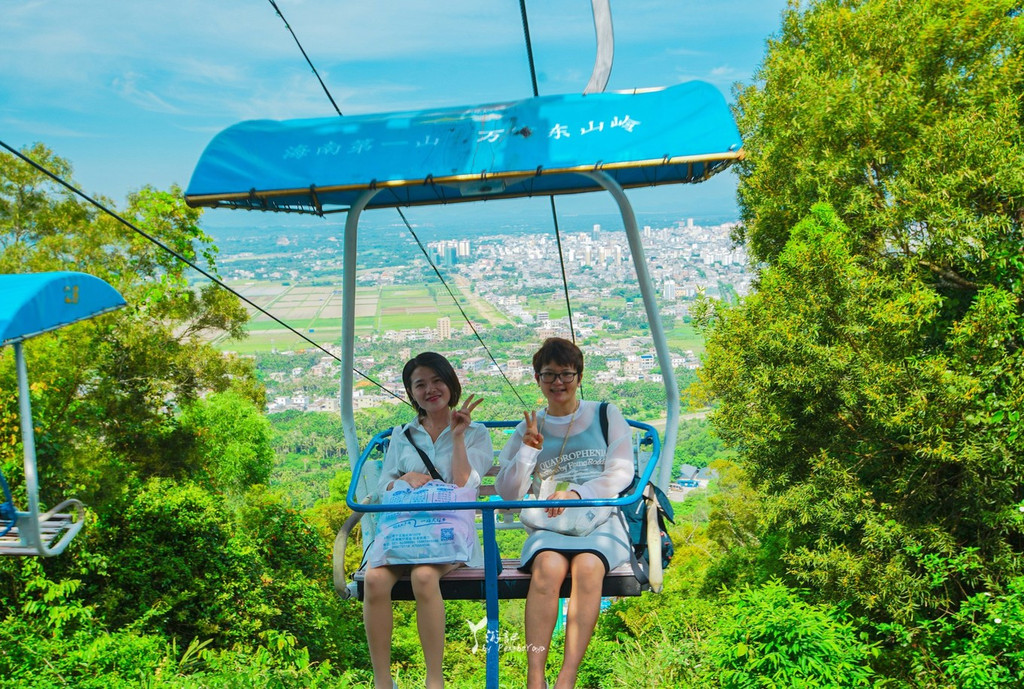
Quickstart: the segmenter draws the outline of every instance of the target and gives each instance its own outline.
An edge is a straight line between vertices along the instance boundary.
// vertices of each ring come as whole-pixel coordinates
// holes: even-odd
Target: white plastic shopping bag
[[[367,563],[372,567],[387,565],[467,562],[473,553],[473,544],[477,537],[474,520],[474,510],[467,510],[419,511],[412,512],[404,510],[378,513],[377,533],[367,553]],[[466,502],[476,501],[476,489],[462,487],[433,480],[414,490],[405,481],[397,480],[390,491],[383,494],[381,504],[388,505]]]

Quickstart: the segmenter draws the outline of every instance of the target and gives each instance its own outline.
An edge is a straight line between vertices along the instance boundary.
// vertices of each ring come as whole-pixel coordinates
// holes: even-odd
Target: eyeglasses
[[[539,372],[538,377],[540,381],[549,384],[554,382],[556,378],[564,383],[572,383],[580,373],[573,371],[552,372],[550,371]]]

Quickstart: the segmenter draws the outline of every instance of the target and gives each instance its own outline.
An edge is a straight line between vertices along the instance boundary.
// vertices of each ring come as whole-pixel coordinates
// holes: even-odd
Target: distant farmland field
[[[416,286],[401,285],[359,288],[356,297],[356,336],[391,330],[436,328],[438,319],[444,316],[451,318],[453,329],[460,328],[463,322],[461,315],[443,286],[426,285]],[[288,286],[254,283],[232,285],[241,294],[318,343],[336,342],[341,335],[341,287],[323,286]],[[250,320],[246,328],[250,336],[242,342],[222,339],[216,342],[221,348],[242,352],[309,346],[303,340],[269,317],[248,306]],[[477,326],[507,320],[473,295],[463,294],[457,287],[452,287],[462,307]],[[480,305],[486,308],[486,316],[480,312]]]

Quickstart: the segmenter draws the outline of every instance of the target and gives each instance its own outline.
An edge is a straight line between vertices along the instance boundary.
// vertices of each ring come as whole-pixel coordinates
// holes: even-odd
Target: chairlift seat
[[[460,567],[444,575],[440,581],[441,595],[446,600],[484,600],[486,596],[484,588],[485,568]],[[529,588],[531,574],[518,570],[519,558],[502,558],[501,563],[502,569],[498,576],[498,599],[525,599]],[[636,577],[630,564],[627,563],[609,572],[605,577],[602,589],[602,597],[616,597],[639,596],[645,590]],[[414,600],[409,576],[405,575],[398,580],[392,590],[392,600]],[[354,573],[353,579],[357,587],[356,598],[363,600],[363,585],[364,569]],[[560,592],[560,597],[569,598],[571,587],[571,575],[567,575]]]
[[[43,549],[49,551],[62,550],[77,535],[84,525],[84,507],[80,501],[71,499],[61,503],[52,510],[38,516],[38,535]],[[31,542],[35,536],[31,529],[21,530],[18,525],[32,525],[32,514],[18,511],[16,520],[0,519],[0,533],[12,525],[0,538],[0,555],[33,556],[39,554],[40,548]]]
[[[484,600],[486,596],[484,581],[486,574],[484,567],[460,567],[444,575],[440,580],[440,588],[443,599],[462,600]],[[520,558],[502,558],[498,578],[498,599],[525,599],[529,588],[531,574],[519,570]],[[647,587],[638,580],[630,563],[626,563],[606,573],[602,589],[602,597],[616,597],[639,596]],[[392,590],[392,600],[414,600],[409,574],[399,578]],[[361,568],[351,577],[355,586],[347,589],[345,594],[363,600],[364,595],[363,584],[365,569]],[[501,510],[495,517],[502,519],[497,526],[498,530],[513,528],[522,528],[515,519],[517,511]],[[571,575],[567,575],[560,592],[560,597],[568,597],[571,590]],[[482,498],[496,494],[493,485],[484,485],[480,491]],[[493,466],[487,475],[493,477],[497,472],[497,466]]]
[[[344,554],[351,529],[370,513],[356,511],[346,521],[338,533],[334,546],[334,579],[336,591],[343,597],[363,600],[365,565],[355,572],[349,582],[345,569]],[[483,567],[458,567],[440,578],[440,589],[443,599],[462,600],[486,600],[486,560]],[[530,573],[519,570],[520,558],[501,558],[497,576],[497,599],[525,599],[530,585]],[[602,588],[602,597],[640,596],[644,591],[652,590],[651,584],[640,580],[631,563],[626,563],[606,573]],[[634,445],[634,455],[640,465],[645,465],[647,459],[657,462],[657,453],[645,450],[654,445],[650,434],[653,429],[631,421],[630,425],[639,430],[647,430],[647,435],[640,437]],[[518,509],[499,509],[494,511],[495,530],[523,529],[518,520]],[[392,590],[392,600],[414,600],[410,577],[406,574],[399,578]],[[375,449],[383,450],[386,446],[389,430],[376,436],[364,453],[364,459]],[[379,462],[363,462],[364,473],[373,476],[373,486],[379,473]],[[497,497],[494,485],[489,483],[480,486],[480,498]],[[374,500],[367,481],[361,479],[362,503]],[[568,597],[571,590],[571,574],[563,582],[560,597]],[[490,427],[514,427],[517,422],[483,422]],[[495,463],[485,475],[493,478],[499,471]],[[660,591],[660,580],[655,585]],[[364,542],[364,553],[368,543]]]

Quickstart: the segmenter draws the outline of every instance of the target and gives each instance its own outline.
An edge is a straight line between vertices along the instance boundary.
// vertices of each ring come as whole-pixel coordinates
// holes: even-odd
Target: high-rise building
[[[445,316],[438,319],[437,322],[437,329],[439,340],[447,340],[451,338],[451,322],[449,317]]]
[[[670,279],[666,279],[664,283],[663,292],[663,298],[666,300],[676,300],[676,284],[674,280]]]

